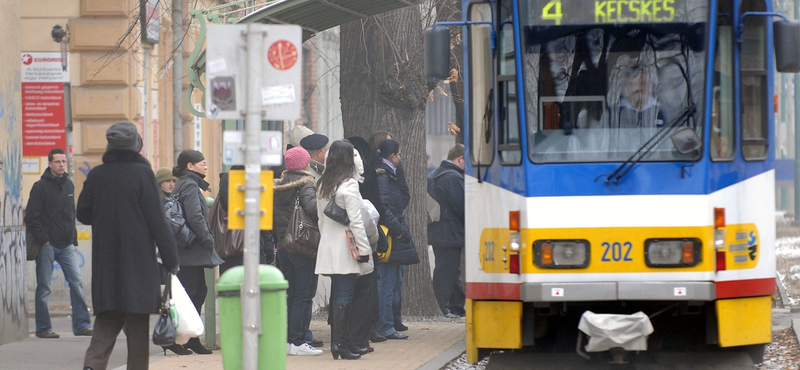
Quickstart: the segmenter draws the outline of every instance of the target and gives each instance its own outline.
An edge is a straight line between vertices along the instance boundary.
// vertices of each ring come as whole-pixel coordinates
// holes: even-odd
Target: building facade
[[[20,0],[0,0],[0,33],[3,37],[3,53],[0,53],[0,129],[0,170],[2,177],[0,184],[0,193],[3,197],[0,201],[0,344],[22,339],[28,336],[27,304],[25,298],[25,277],[26,255],[22,208],[23,204],[21,167],[22,149],[21,137],[22,133],[21,122],[20,71],[19,55],[20,47],[20,25],[19,12]]]

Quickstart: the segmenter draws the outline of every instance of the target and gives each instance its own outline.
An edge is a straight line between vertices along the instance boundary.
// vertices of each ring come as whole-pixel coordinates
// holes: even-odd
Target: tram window
[[[469,91],[469,120],[470,128],[469,132],[470,160],[473,165],[483,165],[487,166],[491,164],[494,156],[494,138],[492,133],[493,107],[493,72],[491,42],[491,35],[492,27],[485,24],[473,24],[468,26],[469,44],[469,52],[471,87]],[[473,21],[492,21],[492,11],[490,2],[471,4],[468,10],[468,20]]]
[[[744,19],[741,48],[741,64],[740,68],[741,88],[741,139],[742,153],[745,160],[762,160],[766,158],[768,145],[767,128],[767,86],[766,79],[767,75],[766,66],[766,17],[752,16]],[[742,0],[741,5],[741,13],[761,11],[766,11],[763,0]]]
[[[712,160],[719,161],[732,160],[734,156],[734,137],[735,131],[733,87],[733,55],[732,4],[730,0],[721,0],[719,4],[717,19],[718,25],[713,76],[711,119],[710,153]]]
[[[502,0],[500,4],[499,18],[500,30],[498,41],[499,49],[497,53],[499,66],[498,89],[500,96],[499,106],[498,147],[501,163],[507,165],[516,165],[521,163],[521,155],[519,117],[516,87],[516,66],[513,17],[513,3],[509,0]]]

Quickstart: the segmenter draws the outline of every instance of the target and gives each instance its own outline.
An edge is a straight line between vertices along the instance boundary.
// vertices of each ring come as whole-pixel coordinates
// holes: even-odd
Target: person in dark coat
[[[316,293],[318,278],[314,271],[317,260],[288,252],[284,247],[283,241],[298,199],[301,210],[316,224],[318,220],[315,181],[310,172],[310,155],[304,148],[296,147],[285,152],[285,163],[287,170],[283,172],[281,178],[274,181],[273,209],[273,229],[276,236],[278,248],[277,253],[279,266],[289,284],[287,292],[288,333],[287,340],[287,355],[319,355],[323,353],[306,341],[312,314],[313,299]]]
[[[351,321],[351,339],[353,344],[360,348],[365,348],[370,352],[374,350],[369,346],[369,342],[379,342],[386,341],[386,338],[377,334],[374,327],[378,320],[378,304],[377,271],[359,277],[356,281],[356,290],[352,313],[353,317],[362,319]],[[377,179],[376,167],[381,160],[376,152],[371,151],[368,142],[360,137],[350,137],[348,139],[359,153],[363,167],[362,179],[359,183],[359,190],[363,198],[371,202],[379,214],[383,214],[384,210],[381,200]],[[378,244],[384,247],[378,247],[379,252],[388,249],[388,239],[380,227],[378,228],[379,238]],[[378,261],[377,254],[373,254],[373,260]]]
[[[428,225],[428,242],[433,248],[436,264],[433,277],[433,284],[435,296],[442,312],[447,318],[465,317],[465,293],[460,277],[461,257],[463,253],[465,242],[464,165],[465,167],[464,148],[463,144],[457,144],[448,151],[447,160],[442,161],[438,169],[428,176],[433,179],[434,189],[434,198],[440,206],[440,220]]]
[[[185,150],[178,155],[177,166],[173,168],[173,175],[180,178],[173,190],[173,194],[183,206],[187,225],[196,236],[192,243],[184,247],[177,247],[181,263],[177,276],[199,313],[206,298],[207,290],[204,268],[212,268],[225,262],[214,249],[214,239],[208,221],[208,204],[202,192],[209,190],[209,184],[204,180],[207,170],[205,159],[201,152],[194,150]],[[209,354],[213,352],[204,347],[197,337],[191,338],[184,348],[199,354]],[[173,351],[179,354],[180,351]]]
[[[401,158],[400,146],[395,140],[387,139],[379,144],[379,153],[381,161],[376,172],[384,212],[381,216],[380,223],[388,228],[388,234],[392,239],[392,251],[388,262],[379,263],[377,267],[378,276],[379,320],[375,327],[376,333],[389,339],[407,339],[406,335],[398,333],[397,327],[401,322],[394,307],[397,300],[402,301],[402,293],[403,265],[419,263],[419,258],[415,249],[408,226],[403,213],[408,203],[408,197],[404,196],[404,189],[405,179],[399,179],[404,174],[397,170],[400,164]]]
[[[274,237],[271,230],[260,230],[260,264],[272,264],[275,259],[275,246]],[[228,212],[229,171],[220,173],[219,189],[217,197],[217,201],[220,203],[220,207]],[[221,275],[230,268],[243,265],[243,253],[225,257],[219,256],[225,261],[219,267],[219,274]],[[244,165],[233,165],[229,170],[244,170]]]
[[[407,207],[410,201],[410,192],[408,187],[403,165],[400,161],[395,169],[394,173],[400,198],[393,199],[398,207],[404,209]],[[392,306],[394,321],[394,328],[400,332],[408,330],[406,326],[402,324],[401,318],[402,302],[402,290],[396,290],[392,300]],[[382,161],[379,148],[380,144],[387,139],[393,139],[393,134],[386,131],[376,131],[371,134],[368,142],[371,149],[378,157],[378,164]],[[404,274],[404,269],[401,265],[400,272],[401,281]],[[380,215],[383,219],[384,212],[379,208]]]
[[[134,125],[128,122],[117,122],[109,128],[106,134],[108,145],[102,164],[89,171],[78,201],[76,215],[79,221],[92,227],[92,293],[95,318],[94,334],[84,360],[84,369],[105,370],[119,331],[125,326],[127,333],[127,369],[147,369],[149,354],[149,315],[158,313],[160,305],[160,274],[156,256],[156,247],[167,271],[177,272],[179,264],[175,238],[164,215],[154,174],[148,161],[138,153],[143,144]]]
[[[32,188],[27,206],[25,219],[26,225],[35,240],[42,245],[35,260],[36,274],[35,309],[35,335],[39,338],[60,338],[52,329],[48,305],[51,289],[54,262],[58,262],[70,289],[70,300],[72,304],[72,329],[75,336],[91,336],[92,332],[89,312],[86,302],[83,282],[76,251],[78,246],[75,219],[74,186],[67,173],[67,157],[62,148],[53,148],[48,155],[48,167]]]

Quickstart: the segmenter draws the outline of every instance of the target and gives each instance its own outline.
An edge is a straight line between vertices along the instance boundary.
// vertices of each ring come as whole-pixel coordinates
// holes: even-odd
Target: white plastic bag
[[[186,344],[190,338],[201,336],[204,332],[204,324],[192,302],[176,275],[171,275],[171,283],[172,297],[170,301],[170,305],[172,320],[176,327],[176,335],[175,344]]]
[[[615,347],[620,347],[629,351],[647,351],[647,337],[655,331],[648,316],[641,311],[630,315],[614,314],[596,314],[590,311],[585,311],[581,317],[578,329],[591,338],[585,348],[587,352],[603,352]]]

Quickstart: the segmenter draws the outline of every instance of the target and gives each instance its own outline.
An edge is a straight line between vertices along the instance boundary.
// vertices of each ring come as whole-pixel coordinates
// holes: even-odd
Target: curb
[[[439,370],[443,368],[452,361],[457,358],[461,356],[465,351],[465,341],[463,340],[458,342],[452,346],[448,349],[439,354],[439,355],[422,366],[417,369],[419,370]],[[800,326],[800,321],[797,325]]]

